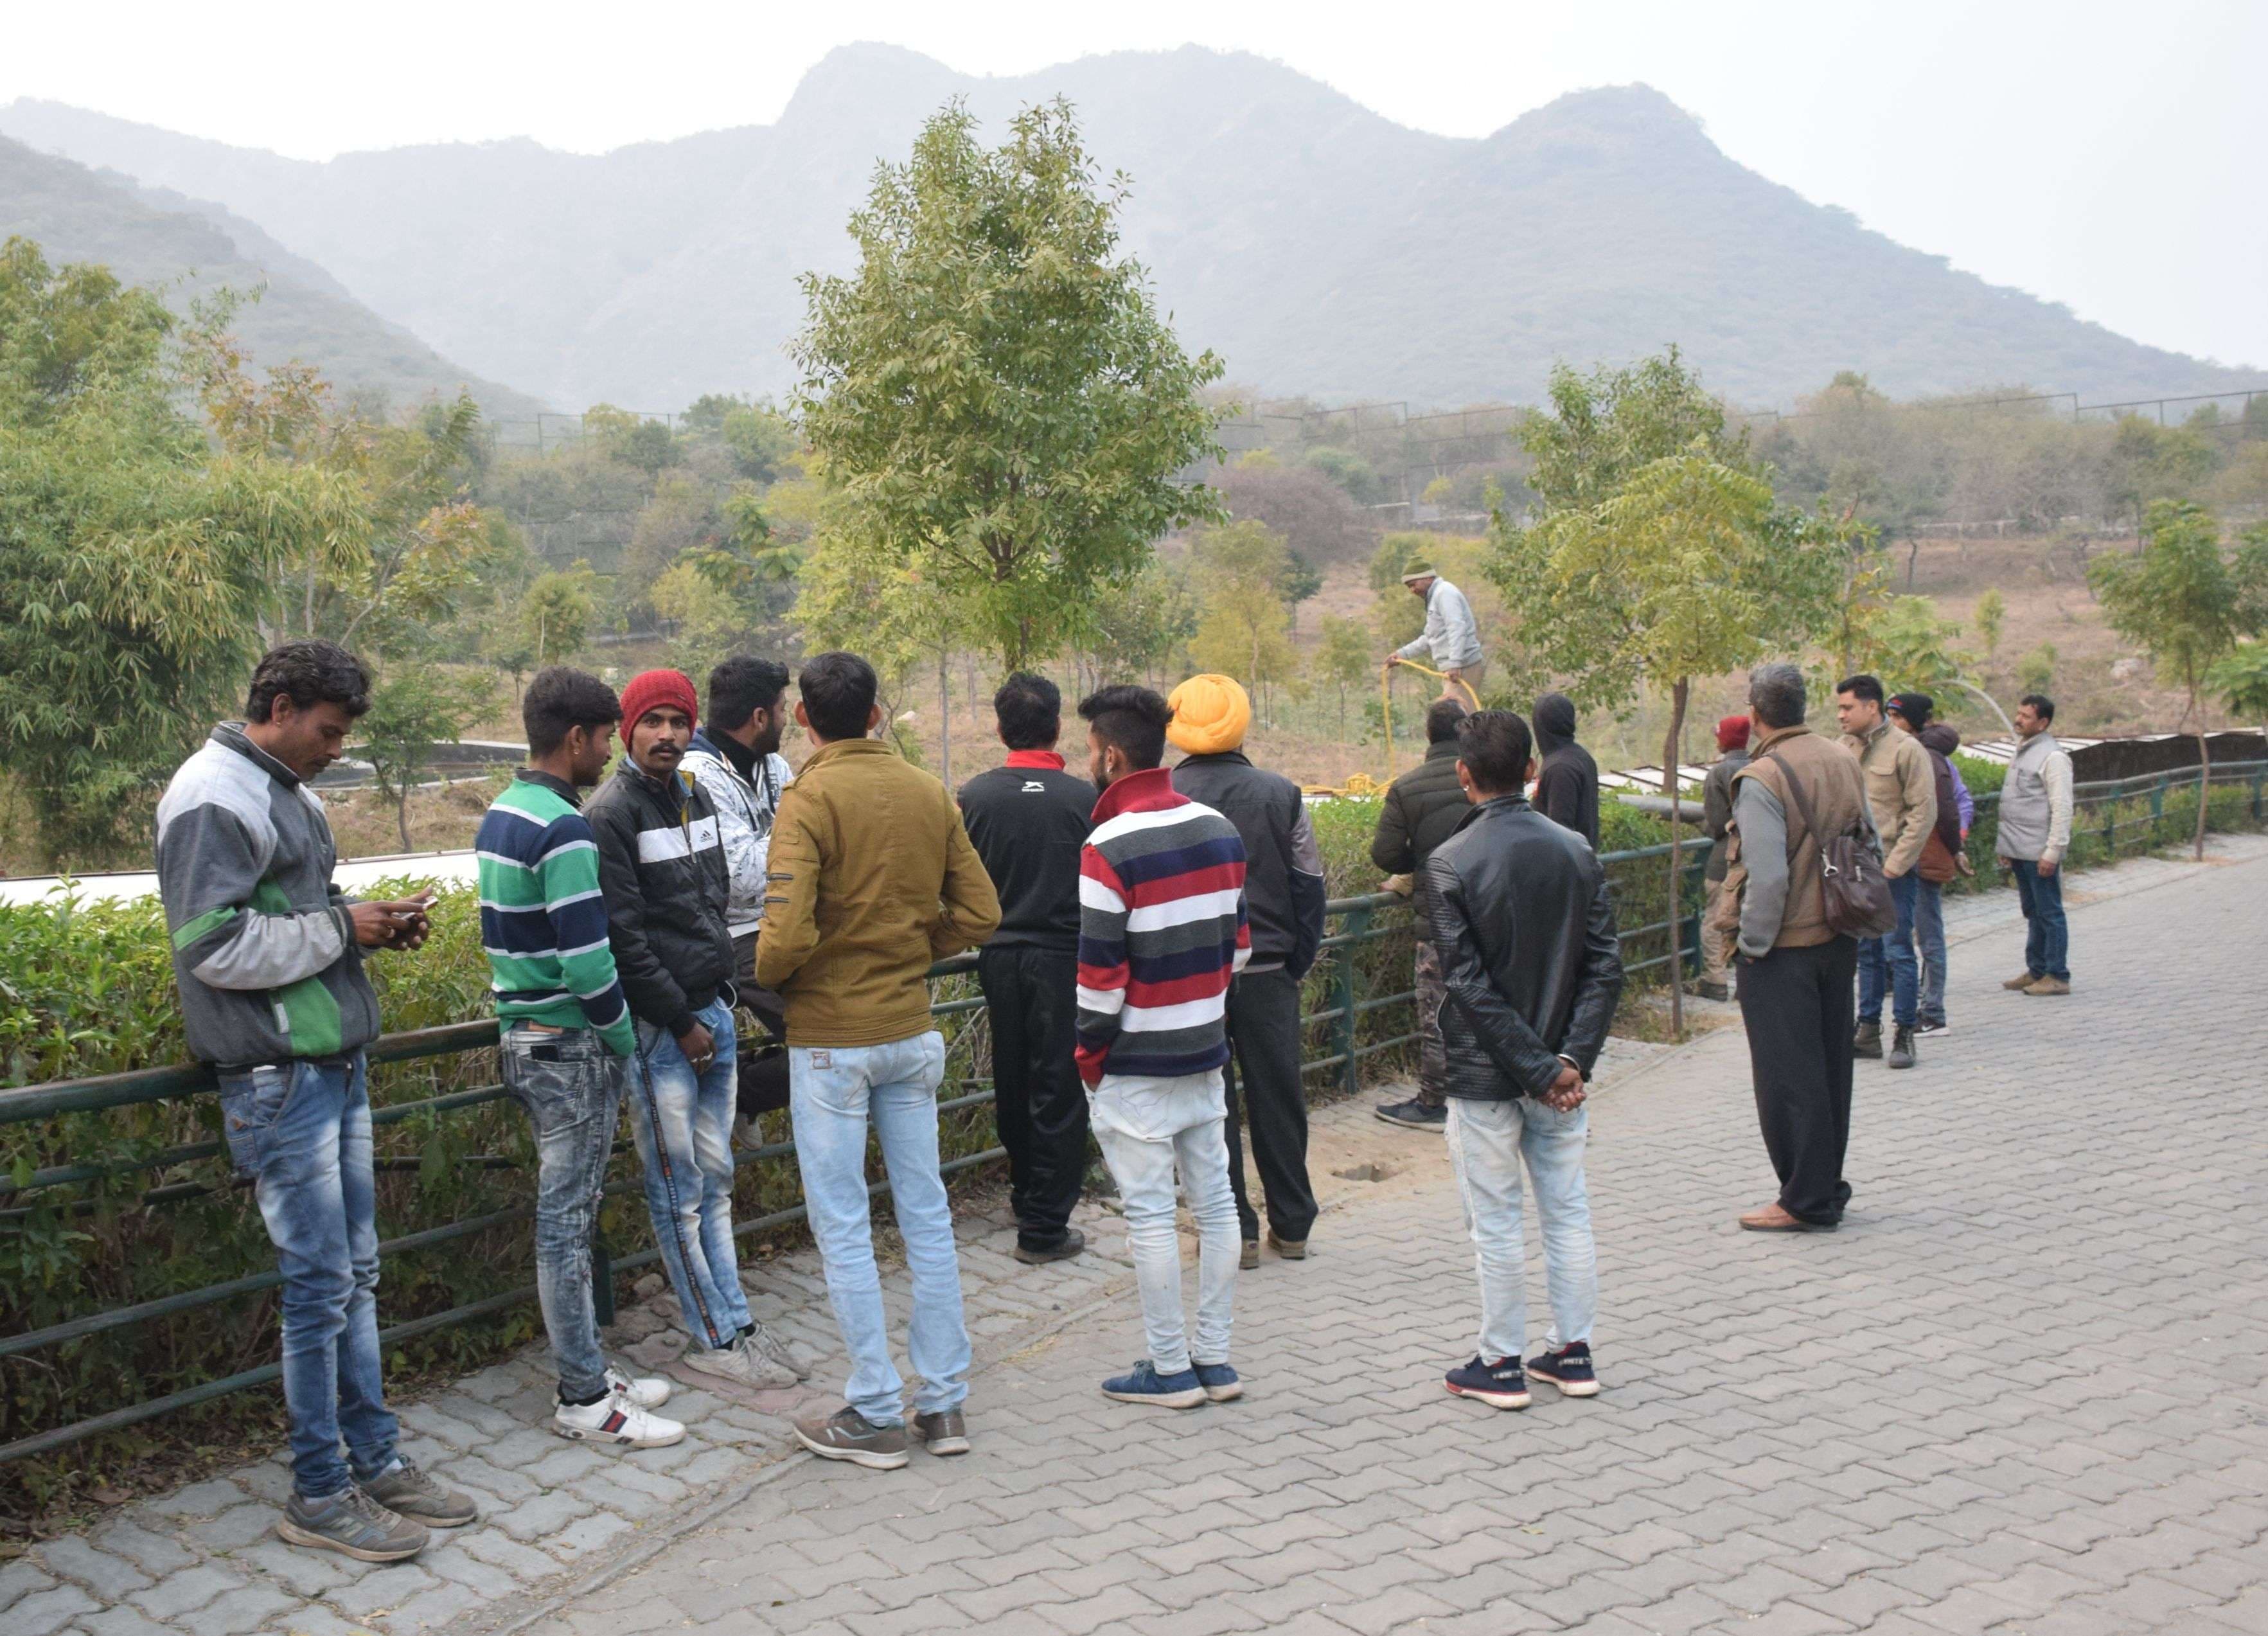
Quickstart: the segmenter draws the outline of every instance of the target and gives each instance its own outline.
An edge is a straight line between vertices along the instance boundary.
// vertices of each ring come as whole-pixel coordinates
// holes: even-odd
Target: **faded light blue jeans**
[[[751,1318],[740,1281],[732,1216],[734,1166],[730,1140],[736,1102],[736,1043],[733,1010],[720,999],[695,1013],[713,1036],[715,1057],[706,1071],[697,1075],[668,1031],[641,1021],[637,1027],[637,1051],[630,1066],[634,1133],[644,1168],[646,1201],[659,1250],[695,1345],[715,1351],[731,1346]]]
[[[397,1421],[385,1405],[375,1301],[379,1274],[371,1120],[364,1058],[358,1052],[349,1060],[296,1061],[219,1076],[225,1142],[237,1170],[255,1179],[256,1198],[283,1272],[281,1360],[295,1488],[305,1500],[322,1500],[381,1474],[397,1458]]]
[[[1945,998],[1948,976],[1948,956],[1943,910],[1943,883],[1918,879],[1913,917],[1920,963],[1920,979],[1918,1014],[1918,1021],[1943,1025],[1947,1021]]]
[[[852,1367],[843,1392],[848,1404],[877,1426],[902,1425],[904,1383],[893,1362],[873,1244],[865,1160],[870,1126],[880,1145],[912,1284],[908,1356],[917,1377],[916,1408],[925,1414],[954,1410],[965,1402],[971,1359],[951,1212],[939,1167],[936,1095],[945,1068],[946,1047],[940,1032],[931,1030],[902,1041],[865,1047],[790,1047],[791,1108],[807,1217],[821,1254],[829,1296]]]
[[[621,1106],[625,1065],[590,1028],[549,1031],[524,1025],[510,1028],[503,1037],[501,1056],[504,1084],[528,1115],[539,1159],[534,1239],[539,1299],[564,1401],[590,1402],[604,1392],[606,1365],[596,1323],[593,1289],[592,1236]]]
[[[1485,1360],[1522,1357],[1527,1337],[1521,1166],[1526,1161],[1542,1227],[1548,1292],[1553,1322],[1544,1344],[1547,1349],[1591,1338],[1598,1301],[1595,1256],[1584,1169],[1588,1108],[1560,1112],[1533,1098],[1486,1101],[1449,1097],[1446,1136],[1466,1220],[1476,1249],[1482,1305],[1477,1351]]]
[[[1165,1078],[1106,1075],[1091,1096],[1090,1124],[1121,1198],[1135,1267],[1149,1360],[1160,1374],[1179,1374],[1195,1363],[1228,1363],[1241,1233],[1227,1161],[1224,1075],[1219,1069],[1198,1074]],[[1184,1326],[1182,1249],[1176,1223],[1176,1169],[1199,1235],[1198,1300],[1193,1335]]]

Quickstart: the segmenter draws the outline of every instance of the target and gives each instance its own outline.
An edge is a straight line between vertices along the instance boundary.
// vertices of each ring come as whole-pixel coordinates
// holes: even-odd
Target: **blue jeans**
[[[912,1307],[907,1352],[917,1376],[916,1408],[925,1414],[958,1408],[965,1399],[971,1360],[951,1212],[939,1168],[936,1093],[943,1077],[946,1050],[940,1033],[932,1030],[899,1042],[867,1047],[790,1047],[792,1123],[807,1216],[821,1253],[829,1296],[852,1367],[843,1394],[848,1404],[875,1426],[902,1425],[903,1382],[892,1361],[871,1227],[871,1197],[865,1170],[869,1124],[879,1140],[911,1279]]]
[[[1584,1169],[1588,1109],[1561,1112],[1531,1098],[1488,1102],[1450,1096],[1445,1135],[1476,1254],[1483,1306],[1477,1352],[1485,1360],[1523,1357],[1526,1332],[1521,1163],[1526,1161],[1542,1227],[1548,1293],[1553,1322],[1545,1341],[1547,1349],[1591,1338],[1598,1305],[1596,1264]]]
[[[2027,925],[2026,969],[2032,973],[2068,982],[2068,930],[2062,896],[2063,876],[2060,865],[2055,873],[2042,875],[2036,860],[2009,859]]]
[[[348,1060],[297,1061],[221,1075],[221,1102],[227,1146],[238,1171],[254,1177],[258,1203],[283,1272],[281,1370],[288,1411],[295,1488],[305,1500],[322,1500],[381,1474],[396,1459],[397,1422],[384,1403],[375,1300],[379,1274],[371,1120],[364,1058],[359,1052]]]
[[[1121,1198],[1136,1271],[1149,1359],[1160,1374],[1180,1374],[1195,1361],[1219,1365],[1229,1362],[1240,1232],[1225,1139],[1225,1075],[1217,1069],[1198,1074],[1169,1078],[1105,1076],[1091,1097],[1091,1127]],[[1182,1263],[1176,1219],[1176,1166],[1199,1236],[1198,1301],[1194,1334],[1184,1328]]]
[[[1914,923],[1921,968],[1918,1015],[1920,1021],[1941,1024],[1946,1021],[1945,996],[1948,971],[1941,882],[1918,880]]]
[[[1918,878],[1911,870],[1888,881],[1897,917],[1896,931],[1884,937],[1861,940],[1859,944],[1859,1021],[1880,1025],[1886,986],[1892,990],[1895,1021],[1898,1027],[1912,1027],[1918,1020],[1918,968],[1915,950],[1915,926]]]
[[[605,1364],[594,1312],[591,1241],[619,1114],[623,1084],[623,1064],[590,1028],[552,1031],[520,1025],[504,1034],[501,1054],[504,1084],[528,1115],[537,1148],[538,1166],[534,1242],[539,1299],[556,1368],[562,1400],[587,1403],[605,1391]]]
[[[716,1055],[707,1069],[697,1075],[668,1031],[640,1021],[637,1027],[637,1051],[630,1066],[635,1139],[644,1168],[647,1204],[659,1248],[695,1345],[716,1351],[730,1346],[751,1319],[740,1280],[731,1213],[734,1167],[730,1140],[736,1102],[736,1044],[733,1010],[719,999],[695,1014],[711,1034]]]

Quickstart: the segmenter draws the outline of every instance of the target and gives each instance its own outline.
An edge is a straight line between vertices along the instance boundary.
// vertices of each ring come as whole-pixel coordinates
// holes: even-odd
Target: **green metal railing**
[[[1307,990],[1323,1004],[1303,1013],[1303,1074],[1332,1074],[1343,1092],[1358,1091],[1363,1063],[1417,1042],[1414,1026],[1381,1033],[1366,1021],[1411,1005],[1415,990],[1391,983],[1374,993],[1363,977],[1365,947],[1411,935],[1407,900],[1385,893],[1332,900],[1326,911],[1333,923]],[[1602,854],[1616,897],[1660,904],[1659,917],[1620,931],[1630,975],[1698,962],[1699,887],[1710,849],[1699,839],[1682,845],[1677,946],[1670,947],[1663,887],[1668,844]],[[0,1090],[0,1126],[192,1098],[214,1092],[211,1071],[200,1065],[175,1065]],[[0,1338],[0,1362],[112,1331],[180,1317],[280,1286],[281,1273],[272,1269],[102,1310]],[[2073,827],[2112,856],[2140,832],[2146,846],[2180,838],[2164,834],[2168,797],[2197,786],[2194,773],[2178,772],[2079,786],[2077,806],[2101,809]],[[279,1366],[269,1362],[0,1444],[0,1463],[36,1455],[278,1380]],[[0,1211],[20,1216],[19,1200],[34,1192],[220,1158],[221,1142],[182,1143],[131,1159],[55,1164],[0,1181]],[[458,1056],[494,1049],[497,1025],[489,1019],[384,1036],[368,1050],[373,1065]],[[402,1322],[380,1331],[382,1346],[490,1317],[535,1299],[532,1282]],[[534,1215],[531,1202],[428,1227],[381,1243],[382,1259],[443,1246]],[[499,1083],[373,1107],[374,1127],[470,1110],[508,1096]],[[2250,822],[2262,822],[2268,761],[2214,769],[2213,785],[2249,786]],[[613,1276],[657,1264],[658,1249],[612,1259],[596,1244],[601,1307],[611,1302]],[[217,1190],[210,1182],[174,1182],[144,1191],[137,1206],[146,1212]],[[989,1080],[957,1079],[939,1114],[983,1106],[993,1099]],[[738,1236],[759,1234],[802,1219],[799,1203],[735,1223]],[[735,1152],[736,1167],[792,1158],[796,1146],[788,1139]],[[982,1010],[983,999],[962,992],[933,1003],[932,1014],[941,1020]],[[1005,1156],[995,1146],[946,1161],[941,1168],[954,1174]],[[932,967],[932,979],[957,978],[975,970],[971,954]],[[608,1182],[602,1193],[616,1196],[641,1186],[633,1175]],[[1980,795],[1977,844],[1988,839],[1984,819],[1996,798]],[[516,1161],[480,1155],[471,1162],[505,1168]],[[416,1160],[380,1159],[380,1168],[415,1166]]]

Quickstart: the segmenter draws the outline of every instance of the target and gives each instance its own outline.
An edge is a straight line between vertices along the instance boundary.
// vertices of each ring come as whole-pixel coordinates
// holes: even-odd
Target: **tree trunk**
[[[1672,1027],[1674,1038],[1683,1039],[1682,855],[1680,831],[1682,819],[1678,756],[1689,692],[1689,678],[1680,678],[1673,686],[1673,711],[1664,746],[1663,792],[1670,803],[1671,839],[1668,858],[1668,913]]]
[[[951,691],[949,672],[949,653],[941,646],[939,663],[939,677],[941,746],[941,779],[950,789],[952,783],[950,724]]]
[[[2199,804],[2194,836],[2194,861],[2202,862],[2207,826],[2210,789],[2210,752],[2205,716],[2198,709],[2196,689],[2193,686],[2191,692],[2191,709],[2197,723],[2196,733],[2200,754]]]
[[[412,844],[407,822],[407,805],[411,787],[410,778],[405,775],[396,800],[397,824],[403,853],[412,851]]]

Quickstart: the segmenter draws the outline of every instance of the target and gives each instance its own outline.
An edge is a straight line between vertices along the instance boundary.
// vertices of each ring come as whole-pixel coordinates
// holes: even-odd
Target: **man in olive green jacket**
[[[1886,937],[1862,940],[1859,943],[1858,1026],[1852,1050],[1859,1058],[1882,1058],[1881,1019],[1886,987],[1893,992],[1895,1029],[1887,1066],[1903,1070],[1916,1065],[1915,1031],[1918,1018],[1919,967],[1914,934],[1918,880],[1915,871],[1936,822],[1935,774],[1926,749],[1885,715],[1883,684],[1871,674],[1857,674],[1837,684],[1837,712],[1845,746],[1859,759],[1870,810],[1883,849],[1883,868],[1898,916],[1896,929]]]
[[[816,748],[781,797],[773,830],[757,982],[783,996],[790,1057],[791,1102],[805,1202],[851,1366],[842,1410],[796,1422],[798,1439],[815,1455],[880,1470],[908,1461],[901,1378],[893,1365],[873,1251],[865,1162],[870,1124],[880,1141],[913,1286],[908,1355],[917,1373],[915,1433],[937,1455],[963,1454],[969,1447],[962,1415],[970,1358],[951,1214],[939,1170],[936,1098],[946,1051],[930,1013],[925,974],[932,961],[981,944],[998,928],[1001,908],[946,787],[866,734],[880,722],[875,672],[856,654],[828,652],[804,666],[795,714]]]

